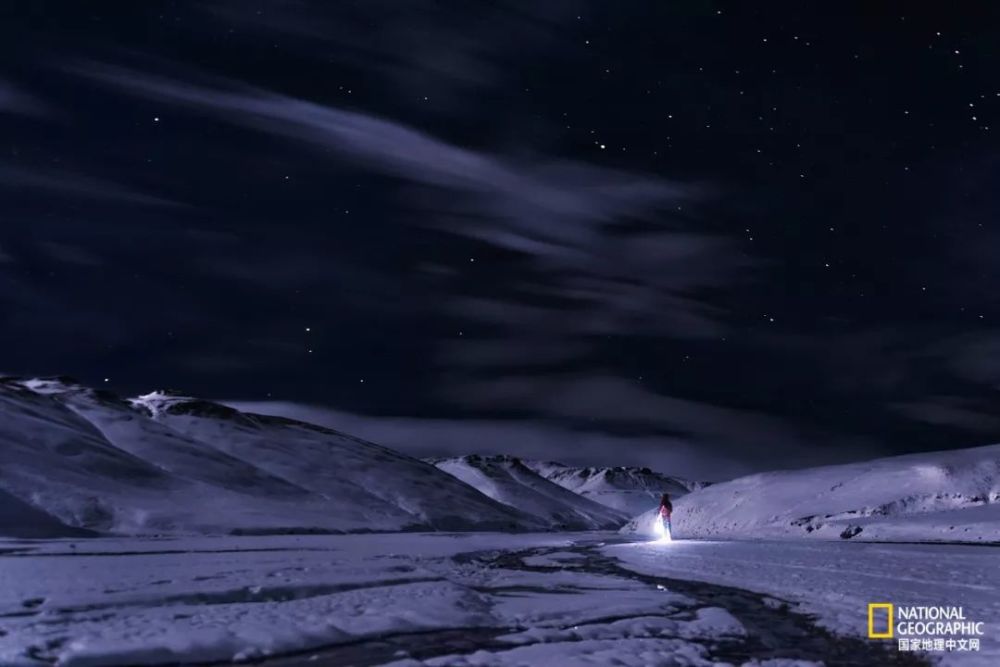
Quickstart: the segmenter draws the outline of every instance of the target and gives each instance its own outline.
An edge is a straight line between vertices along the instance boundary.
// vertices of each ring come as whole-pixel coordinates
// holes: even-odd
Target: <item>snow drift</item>
[[[702,482],[695,482],[670,476],[641,467],[572,467],[557,462],[525,461],[526,465],[544,478],[593,501],[634,516],[658,505],[661,495],[667,492],[674,499],[707,485]]]
[[[28,380],[5,378],[0,379],[0,492],[6,508],[0,515],[0,535],[24,535],[28,529],[47,535],[79,534],[82,529],[111,534],[337,532],[445,529],[540,529],[548,524],[495,501],[428,464],[338,432],[287,419],[248,414],[210,402],[159,391],[128,402],[63,378]]]
[[[590,500],[544,478],[535,472],[518,458],[501,455],[492,456],[470,455],[465,457],[431,460],[437,467],[472,486],[491,498],[529,514],[547,520],[552,528],[571,530],[586,530],[618,528],[627,520],[628,515]]]
[[[757,474],[713,485],[686,496],[676,502],[673,520],[675,537],[748,539],[794,537],[888,541],[1000,542],[1000,445],[884,458],[868,462]],[[656,510],[635,517],[622,531],[650,535]]]

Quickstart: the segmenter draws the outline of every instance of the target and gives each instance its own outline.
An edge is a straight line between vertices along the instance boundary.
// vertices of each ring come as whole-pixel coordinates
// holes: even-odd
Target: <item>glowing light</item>
[[[665,527],[662,517],[657,517],[654,521],[654,531],[658,539],[653,542],[660,544],[663,544],[672,542],[672,537]]]

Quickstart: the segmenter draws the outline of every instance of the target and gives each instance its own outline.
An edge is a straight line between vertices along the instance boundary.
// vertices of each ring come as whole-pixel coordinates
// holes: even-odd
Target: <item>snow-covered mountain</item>
[[[634,516],[657,506],[663,493],[669,493],[672,498],[677,498],[706,485],[702,482],[695,482],[665,475],[647,468],[633,467],[574,467],[551,461],[524,461],[526,465],[544,478],[593,501]]]
[[[545,518],[554,528],[577,530],[618,528],[628,519],[627,514],[588,499],[542,477],[518,458],[502,455],[489,456],[469,455],[464,457],[429,460],[439,468],[477,489],[489,497],[533,516]]]
[[[673,522],[675,537],[736,538],[740,539],[803,537],[825,539],[849,539],[885,541],[952,541],[973,542],[1000,541],[1000,444],[984,447],[883,458],[869,462],[758,474],[716,484],[685,496],[675,504]],[[634,518],[622,531],[650,534],[655,510]]]
[[[19,516],[17,512],[4,514],[0,529],[5,534],[24,532],[26,523],[34,523],[43,513],[52,519],[45,522],[53,528],[61,524],[110,532],[131,533],[145,529],[153,532],[172,524],[188,524],[191,519],[177,501],[184,496],[196,498],[200,488],[114,446],[88,421],[52,396],[34,392],[26,386],[4,381],[0,386],[0,491],[35,509],[33,518]]]
[[[5,510],[0,511],[0,535],[79,535],[80,529],[119,534],[339,531],[374,531],[420,529],[540,529],[548,524],[493,500],[426,463],[328,429],[286,419],[249,414],[206,401],[159,391],[130,401],[62,379],[23,380],[0,378],[0,497]]]

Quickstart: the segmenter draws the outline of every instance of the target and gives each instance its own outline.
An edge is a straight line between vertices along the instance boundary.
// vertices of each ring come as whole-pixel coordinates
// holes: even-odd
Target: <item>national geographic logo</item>
[[[980,651],[980,638],[984,633],[984,623],[968,619],[964,607],[956,606],[898,606],[888,602],[868,603],[868,638],[873,639],[897,639],[899,651]]]
[[[868,637],[871,639],[892,639],[894,636],[893,629],[894,607],[893,603],[868,603]],[[884,614],[877,614],[878,611],[884,611],[885,622],[876,622],[876,616],[881,616]],[[876,626],[885,628],[885,630],[880,632],[876,630]]]

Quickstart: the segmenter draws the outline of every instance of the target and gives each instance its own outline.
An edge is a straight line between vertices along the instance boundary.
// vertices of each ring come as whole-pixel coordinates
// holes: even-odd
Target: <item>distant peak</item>
[[[447,463],[459,463],[473,467],[494,466],[502,466],[519,467],[530,470],[520,458],[515,456],[504,454],[470,454],[456,457],[437,457],[424,460],[435,465]]]
[[[187,395],[179,391],[170,389],[159,389],[127,400],[134,408],[144,411],[154,418],[167,414],[185,414],[223,417],[238,414],[237,410]]]
[[[161,390],[157,390],[127,400],[132,407],[148,414],[154,418],[165,412],[169,404],[175,399]]]
[[[170,399],[196,400],[193,397],[179,390],[166,388],[160,388],[138,397],[140,399],[147,399],[147,398],[155,400]]]

